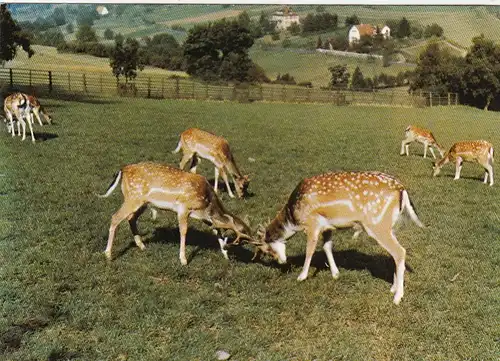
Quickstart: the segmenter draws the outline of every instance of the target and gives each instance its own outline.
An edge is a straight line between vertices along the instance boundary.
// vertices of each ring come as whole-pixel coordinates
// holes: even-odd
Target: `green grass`
[[[347,65],[351,76],[358,65],[365,77],[372,77],[383,72],[392,75],[397,75],[399,72],[413,69],[414,66],[403,64],[392,65],[388,67],[383,67],[381,60],[369,60],[329,55],[317,52],[313,53],[300,53],[293,49],[271,50],[269,51],[253,47],[250,52],[251,59],[265,70],[266,75],[273,81],[279,73],[281,74],[288,73],[293,76],[297,82],[311,81],[315,87],[326,86],[330,79],[331,75],[328,68],[334,65],[343,64]]]
[[[422,158],[422,147],[411,146],[411,157],[398,156],[404,128],[411,122],[431,129],[445,147],[458,140],[484,138],[500,145],[497,114],[461,107],[448,108],[402,109],[317,105],[237,103],[120,99],[82,102],[42,99],[42,103],[52,112],[56,124],[36,130],[53,136],[34,145],[3,133],[0,143],[1,191],[0,292],[2,316],[0,320],[0,354],[6,360],[161,360],[205,360],[214,358],[216,350],[227,350],[234,360],[497,360],[500,351],[498,322],[499,306],[499,186],[482,185],[483,170],[477,165],[464,164],[463,179],[453,182],[454,167],[446,166],[438,178],[431,178],[431,160]],[[419,216],[428,227],[423,231],[407,220],[397,227],[396,235],[407,251],[406,292],[401,304],[395,307],[389,290],[394,266],[386,252],[364,234],[357,240],[351,240],[352,232],[336,232],[334,254],[341,273],[339,280],[332,280],[319,246],[308,281],[297,283],[305,249],[305,235],[298,234],[288,242],[289,265],[280,268],[272,261],[251,262],[252,250],[246,246],[233,249],[225,262],[206,225],[191,219],[188,235],[188,266],[181,266],[178,258],[179,244],[175,214],[164,211],[154,223],[148,212],[139,219],[139,231],[145,236],[147,249],[143,253],[135,247],[126,222],[119,227],[113,250],[115,259],[108,263],[103,256],[110,219],[123,200],[119,192],[104,200],[94,195],[105,191],[116,171],[124,164],[147,160],[177,165],[180,157],[173,154],[180,132],[193,125],[227,137],[242,171],[251,174],[250,198],[235,201],[222,192],[221,199],[228,209],[239,215],[249,214],[254,228],[276,214],[300,179],[331,170],[379,170],[397,176],[407,187]],[[205,160],[198,171],[212,179],[213,169]]]

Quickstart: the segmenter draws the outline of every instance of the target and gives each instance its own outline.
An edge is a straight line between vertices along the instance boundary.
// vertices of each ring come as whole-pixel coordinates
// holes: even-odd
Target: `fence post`
[[[451,95],[452,94],[448,93],[448,106],[452,105],[451,104]]]
[[[10,83],[10,87],[13,88],[13,72],[12,68],[9,68]]]
[[[234,84],[233,86],[232,95],[232,99],[230,100],[235,101],[237,96],[236,84]]]
[[[30,68],[29,73],[29,86],[32,87],[32,71]]]
[[[87,88],[86,79],[86,75],[87,74],[83,73],[83,89],[86,94],[87,92]]]
[[[164,79],[162,76],[161,83],[161,96],[163,100],[164,97]]]
[[[195,99],[195,81],[192,81],[192,99]]]
[[[100,74],[100,92],[103,93],[103,83],[102,74]]]
[[[116,87],[117,95],[120,95],[119,83],[119,79],[120,78],[116,77]]]
[[[285,85],[283,85],[282,90],[282,101],[285,102],[286,102],[286,90]]]
[[[147,98],[150,98],[151,96],[151,77],[148,77],[148,81],[147,86],[148,86],[147,93]]]
[[[179,87],[180,79],[178,78],[176,78],[175,81],[176,82],[175,87],[175,97],[177,100],[180,96],[180,85]],[[193,99],[194,97],[194,81],[193,83]]]
[[[458,93],[454,93],[455,95],[455,105],[458,105]]]
[[[68,72],[68,91],[71,91],[71,83],[70,72]]]
[[[209,88],[208,90],[209,86],[207,82],[206,84],[205,93],[205,99],[208,99],[208,92]]]
[[[432,92],[429,92],[430,107],[432,107]]]
[[[260,86],[260,100],[263,101],[263,88],[261,83]]]
[[[49,83],[49,93],[51,93],[53,89],[52,86],[52,72],[50,71],[48,71]]]

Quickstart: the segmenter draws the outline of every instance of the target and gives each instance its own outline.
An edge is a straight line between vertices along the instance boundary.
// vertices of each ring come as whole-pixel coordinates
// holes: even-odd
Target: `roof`
[[[290,7],[286,6],[283,9],[274,13],[275,16],[297,16],[298,14],[292,11]]]
[[[360,25],[356,25],[356,27],[358,30],[360,34],[360,36],[365,35],[373,35],[376,30],[377,29],[373,26],[369,24],[358,24]]]

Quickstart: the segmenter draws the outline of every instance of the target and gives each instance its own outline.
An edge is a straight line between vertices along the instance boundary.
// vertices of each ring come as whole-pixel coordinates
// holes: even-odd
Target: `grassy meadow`
[[[499,182],[490,188],[482,183],[483,170],[479,165],[464,164],[461,180],[453,182],[454,166],[446,166],[439,177],[431,178],[431,159],[422,159],[423,147],[412,145],[410,158],[398,155],[404,129],[411,123],[431,128],[440,143],[448,147],[456,140],[485,138],[500,146],[499,114],[462,107],[413,109],[316,105],[110,99],[71,101],[41,99],[53,116],[55,124],[36,128],[38,143],[13,139],[4,130],[0,140],[0,191],[2,203],[0,222],[0,293],[2,316],[0,320],[0,359],[10,360],[213,360],[217,350],[225,350],[238,360],[497,360],[500,353],[499,303],[500,229]],[[313,259],[309,280],[297,282],[304,258],[305,236],[300,233],[288,241],[288,264],[281,266],[267,258],[251,262],[252,249],[246,245],[231,249],[229,262],[223,259],[215,239],[203,223],[191,219],[187,239],[188,266],[181,266],[178,258],[179,240],[176,217],[172,212],[161,212],[155,222],[148,211],[138,221],[147,246],[144,252],[135,247],[127,222],[119,226],[113,249],[114,261],[108,262],[103,255],[110,219],[123,200],[118,190],[106,200],[95,197],[106,190],[117,170],[125,164],[147,160],[177,165],[181,156],[172,153],[183,130],[196,126],[227,137],[240,168],[252,176],[247,199],[231,199],[222,191],[221,200],[232,213],[250,216],[252,228],[274,216],[302,178],[333,170],[378,170],[397,176],[407,187],[420,219],[429,227],[421,230],[408,220],[402,220],[395,233],[407,252],[406,294],[398,307],[392,303],[391,285],[394,265],[388,254],[365,234],[352,241],[352,231],[335,232],[334,256],[341,272],[338,280],[332,280],[320,245]],[[198,171],[212,180],[213,168],[203,160]]]

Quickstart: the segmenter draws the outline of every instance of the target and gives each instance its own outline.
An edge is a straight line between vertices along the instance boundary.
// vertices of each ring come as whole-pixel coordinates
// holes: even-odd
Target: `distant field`
[[[36,53],[29,59],[24,51],[19,51],[17,56],[13,61],[6,63],[6,67],[30,69],[69,71],[94,72],[107,72],[111,73],[111,69],[109,65],[109,59],[105,58],[100,58],[88,55],[64,53],[58,53],[56,49],[52,47],[38,46],[33,46]],[[139,72],[138,76],[153,75],[159,75],[168,76],[172,75],[187,76],[184,72],[175,72],[152,67],[146,67],[143,71]]]
[[[214,360],[217,349],[229,352],[232,360],[277,361],[327,360],[434,361],[465,360],[498,361],[500,331],[498,326],[500,258],[500,178],[492,188],[482,183],[483,170],[479,165],[463,164],[462,179],[453,181],[454,165],[446,165],[437,179],[431,176],[432,160],[422,158],[423,146],[411,145],[411,157],[398,155],[404,129],[409,123],[431,128],[438,141],[447,147],[457,140],[486,138],[498,146],[500,139],[498,114],[459,106],[410,109],[316,105],[180,101],[107,98],[76,101],[40,99],[53,116],[55,125],[34,128],[40,141],[34,145],[0,132],[0,292],[2,315],[0,319],[0,360],[104,360],[108,361]],[[254,230],[280,209],[298,182],[306,177],[332,170],[378,170],[394,175],[404,183],[426,229],[418,229],[411,221],[402,219],[394,232],[407,253],[404,299],[398,307],[392,303],[391,284],[395,265],[389,254],[364,233],[355,241],[350,230],[334,232],[334,255],[341,277],[332,280],[320,240],[307,281],[296,282],[304,261],[305,235],[301,232],[287,242],[288,264],[281,266],[267,258],[252,262],[252,248],[246,245],[231,248],[228,261],[224,260],[209,228],[200,221],[190,219],[187,237],[188,266],[181,266],[178,258],[179,240],[176,217],[172,212],[161,212],[155,222],[147,211],[139,220],[139,231],[144,237],[146,249],[143,253],[135,246],[126,220],[117,230],[111,263],[103,256],[110,219],[123,201],[119,188],[107,199],[96,198],[96,193],[103,193],[121,165],[148,160],[177,165],[181,155],[172,153],[181,131],[194,125],[226,137],[242,171],[250,174],[250,196],[243,200],[230,198],[221,190],[221,200],[228,209],[238,215],[248,214]],[[203,160],[197,170],[211,180],[213,167]]]
[[[401,49],[401,52],[404,56],[409,62],[417,62],[419,55],[426,47],[429,42],[425,40],[417,44]],[[439,41],[439,45],[442,49],[446,49],[451,55],[456,56],[465,56],[466,52],[465,50],[456,47],[445,40],[441,40],[443,41]]]
[[[330,73],[327,67],[340,64],[347,64],[351,75],[358,65],[365,76],[372,77],[383,72],[387,74],[395,75],[399,72],[413,69],[413,66],[404,64],[398,64],[383,68],[381,60],[375,60],[371,61],[345,57],[328,55],[316,52],[314,53],[302,53],[298,52],[293,49],[278,51],[269,51],[253,48],[250,52],[251,59],[265,69],[267,76],[274,80],[278,74],[288,73],[293,76],[297,82],[310,81],[317,87],[327,85],[330,79]]]

